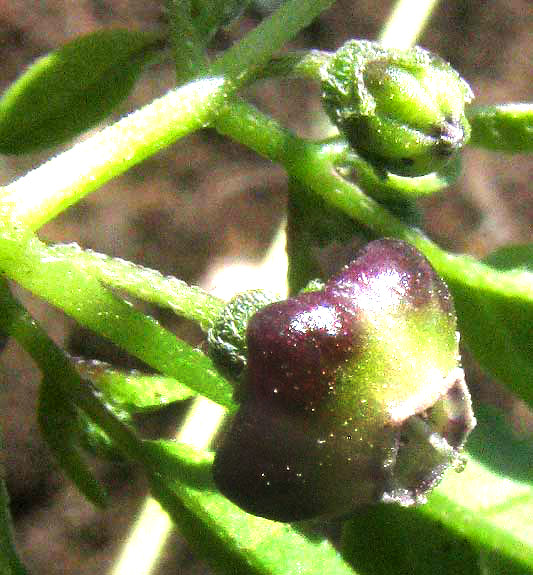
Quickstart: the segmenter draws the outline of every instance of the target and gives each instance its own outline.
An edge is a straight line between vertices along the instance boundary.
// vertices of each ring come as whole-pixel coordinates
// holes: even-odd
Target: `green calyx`
[[[246,330],[249,319],[260,309],[280,298],[270,293],[258,289],[248,291],[238,294],[230,300],[218,316],[208,334],[207,341],[209,354],[220,370],[233,379],[238,379],[246,366],[247,358]]]
[[[399,175],[414,176],[428,174],[442,167],[468,141],[470,130],[463,107],[473,98],[470,88],[454,69],[441,59],[418,47],[406,51],[382,48],[379,44],[367,41],[350,41],[337,51],[331,61],[326,78],[323,82],[323,99],[327,113],[355,150],[378,167]]]

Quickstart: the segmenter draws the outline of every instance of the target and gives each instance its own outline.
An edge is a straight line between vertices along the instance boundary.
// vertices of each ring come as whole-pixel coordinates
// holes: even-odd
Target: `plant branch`
[[[33,229],[37,229],[61,212],[113,178],[182,137],[210,123],[218,109],[225,101],[229,88],[222,78],[205,78],[176,89],[47,162],[3,189],[0,198],[3,214]]]
[[[334,0],[291,0],[215,61],[208,73],[210,77],[197,80],[172,91],[44,164],[3,189],[0,199],[4,215],[35,230],[64,210],[113,178],[184,136],[211,123],[230,95],[246,82],[249,75],[268,62],[272,55],[322,11],[332,4]]]
[[[217,129],[222,133],[240,142],[273,161],[282,163],[290,175],[351,217],[382,236],[390,236],[405,240],[424,253],[440,274],[448,279],[459,281],[475,289],[481,285],[492,286],[495,291],[505,289],[507,293],[529,298],[531,287],[510,277],[505,277],[490,267],[468,256],[451,254],[441,248],[433,242],[420,230],[405,224],[377,202],[365,194],[359,187],[340,176],[335,169],[332,160],[342,155],[342,144],[334,142],[318,143],[303,140],[281,126],[276,121],[260,112],[252,106],[240,100],[234,104],[217,122]]]

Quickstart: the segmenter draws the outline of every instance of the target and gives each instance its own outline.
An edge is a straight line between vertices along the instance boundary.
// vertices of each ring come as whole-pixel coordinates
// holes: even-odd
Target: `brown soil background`
[[[39,234],[47,241],[70,242],[140,263],[195,283],[204,282],[212,269],[226,258],[261,259],[276,229],[286,202],[286,180],[283,171],[245,149],[210,132],[200,132],[174,145],[108,184],[46,226]],[[40,375],[23,351],[11,341],[1,358],[1,422],[4,438],[4,461],[20,551],[31,572],[43,575],[70,574],[106,574],[110,568],[147,490],[137,469],[94,462],[94,468],[111,493],[112,505],[104,512],[91,508],[57,469],[40,437],[35,420],[36,391]],[[470,83],[479,103],[532,100],[533,8],[529,0],[460,1],[441,1],[419,43],[448,59]],[[533,167],[533,158],[500,155],[467,149],[461,181],[451,190],[423,201],[428,231],[446,248],[482,256],[502,244],[533,242],[533,195],[530,183]],[[142,0],[86,0],[81,2],[0,0],[0,89],[4,89],[35,58],[77,36],[103,27],[160,28],[165,21],[162,3]],[[394,3],[388,1],[341,0],[295,40],[292,46],[333,49],[349,38],[375,38]],[[301,82],[264,82],[246,93],[249,99],[302,136],[314,136],[321,111],[317,88]],[[82,330],[61,313],[16,290],[57,342],[74,354],[108,359],[129,367],[131,360]],[[115,119],[172,88],[172,66],[161,65],[147,72]],[[157,573],[210,573],[176,534],[168,545]],[[475,393],[505,403],[514,417],[527,416],[522,406],[511,401],[501,389],[481,373],[467,356],[468,377]],[[0,158],[0,184],[7,183],[48,158],[50,153]],[[169,435],[180,415],[180,407],[141,422],[147,434]],[[216,48],[224,48],[257,22],[257,14],[249,11],[240,22],[217,36]],[[150,312],[192,342],[200,341],[197,330],[156,309]]]

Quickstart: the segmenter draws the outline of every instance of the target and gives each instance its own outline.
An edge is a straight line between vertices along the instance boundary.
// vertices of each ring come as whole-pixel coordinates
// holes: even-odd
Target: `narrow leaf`
[[[107,255],[89,250],[84,250],[74,243],[51,246],[62,257],[69,257],[80,268],[97,277],[105,284],[125,291],[138,298],[172,310],[176,314],[196,322],[206,331],[223,308],[225,304],[222,300],[210,294],[198,287],[189,285],[185,282],[172,276],[163,276],[159,271],[148,268],[120,258],[113,258]]]
[[[355,573],[330,543],[321,537],[309,538],[290,525],[274,522],[247,514],[217,492],[206,489],[202,490],[177,482],[170,483],[160,477],[153,477],[151,483],[153,493],[197,552],[221,574],[232,575],[354,575]]]
[[[0,572],[4,575],[29,575],[17,554],[13,537],[12,522],[9,507],[9,498],[4,479],[1,475],[0,478]]]
[[[215,489],[211,473],[211,467],[214,457],[214,453],[196,449],[187,444],[176,441],[164,440],[144,440],[143,445],[145,456],[145,461],[149,463],[157,473],[172,482],[176,480],[199,489]]]
[[[106,494],[81,457],[76,446],[79,437],[78,412],[65,393],[65,389],[71,390],[72,376],[76,377],[67,359],[48,337],[27,311],[12,295],[4,280],[0,284],[0,331],[11,334],[26,350],[41,369],[43,377],[39,392],[38,419],[41,431],[49,447],[61,466],[85,496],[96,505],[103,506],[106,502]]]
[[[383,504],[363,509],[346,522],[343,533],[343,554],[346,560],[356,568],[359,573],[367,575],[389,575],[393,573],[397,575],[448,575],[452,573],[460,573],[464,575],[480,575],[479,566],[479,554],[466,539],[460,538],[453,532],[444,528],[439,520],[422,514],[416,509]]]
[[[523,244],[521,245],[513,245],[505,246],[496,250],[484,258],[484,262],[500,270],[514,270],[518,273],[521,271],[528,271],[533,273],[533,244]]]
[[[26,229],[8,229],[7,224],[0,236],[0,270],[24,287],[69,314],[81,324],[105,337],[165,375],[176,378],[192,389],[227,407],[234,407],[232,387],[216,370],[212,362],[206,355],[177,338],[152,318],[143,314],[127,302],[117,297],[104,287],[98,279],[77,266],[67,257],[48,247]]]
[[[506,248],[487,259],[503,269],[499,271],[495,266],[481,266],[473,261],[470,268],[467,259],[463,259],[462,275],[446,267],[441,270],[453,294],[459,322],[459,329],[463,340],[472,351],[479,362],[487,371],[507,385],[524,400],[533,406],[533,328],[533,271],[529,271],[531,267],[531,247],[524,246],[517,248]]]
[[[502,413],[498,409],[477,406],[478,425],[469,439],[470,457],[463,474],[449,474],[430,498],[428,504],[420,508],[419,512],[442,522],[449,529],[461,537],[465,537],[480,550],[482,559],[490,558],[513,568],[502,572],[528,574],[533,573],[533,489],[533,454],[530,437],[519,438],[509,427]]]
[[[88,361],[76,359],[76,367],[84,377],[87,377],[104,396],[117,407],[132,413],[156,410],[170,403],[191,398],[195,395],[192,390],[174,378],[157,375],[147,375],[133,369],[127,372],[112,368],[109,364],[94,360]]]
[[[100,507],[106,506],[107,495],[82,458],[76,445],[79,439],[80,434],[76,409],[63,394],[58,381],[53,380],[45,374],[42,381],[40,389],[38,411],[38,419],[41,432],[49,448],[62,469],[89,501]]]
[[[471,133],[470,144],[492,150],[513,153],[533,153],[533,103],[509,103],[507,104],[471,108],[468,112],[468,117],[471,127]]]
[[[130,92],[137,78],[147,64],[154,59],[162,44],[160,37],[142,32],[123,30],[103,30],[78,38],[36,61],[4,94],[0,100],[0,152],[8,154],[19,154],[59,144],[75,136],[105,118]]]
[[[454,184],[460,174],[461,164],[459,155],[446,164],[437,172],[432,172],[422,176],[410,177],[402,176],[387,172],[380,173],[369,163],[352,151],[348,150],[343,159],[343,167],[351,169],[348,175],[369,195],[378,200],[403,198],[408,199],[414,199],[434,194],[442,191]]]

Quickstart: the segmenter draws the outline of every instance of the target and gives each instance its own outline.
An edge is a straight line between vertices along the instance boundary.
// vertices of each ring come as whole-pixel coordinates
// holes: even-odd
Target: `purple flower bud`
[[[455,315],[449,291],[425,258],[411,246],[401,241],[384,239],[368,244],[357,258],[321,289],[263,307],[250,319],[247,332],[248,361],[243,401],[216,455],[214,467],[215,482],[224,494],[251,513],[282,521],[291,521],[348,514],[361,504],[383,501],[408,505],[423,501],[425,494],[439,482],[446,468],[461,464],[460,450],[475,423],[459,357]]]

